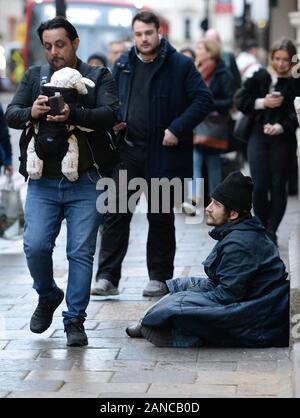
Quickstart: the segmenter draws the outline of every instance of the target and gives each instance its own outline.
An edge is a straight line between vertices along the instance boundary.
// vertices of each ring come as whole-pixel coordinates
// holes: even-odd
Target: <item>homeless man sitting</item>
[[[250,216],[253,184],[250,177],[246,177],[240,172],[233,172],[218,185],[212,195],[211,202],[206,209],[208,225],[215,226],[209,235],[218,242],[203,263],[208,278],[198,277],[191,277],[171,279],[167,283],[170,293],[160,300],[147,311],[140,322],[129,326],[126,331],[130,337],[144,337],[156,346],[175,347],[192,347],[206,345],[229,347],[257,347],[284,346],[288,345],[289,331],[289,283],[285,266],[279,256],[278,249],[268,237],[264,228],[258,218]]]

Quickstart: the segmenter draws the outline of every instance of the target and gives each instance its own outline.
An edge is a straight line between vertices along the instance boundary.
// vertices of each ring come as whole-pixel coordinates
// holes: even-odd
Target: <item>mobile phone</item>
[[[55,94],[55,95],[48,98],[48,104],[50,108],[49,115],[54,116],[61,115],[64,108],[65,103],[62,95],[60,94]]]

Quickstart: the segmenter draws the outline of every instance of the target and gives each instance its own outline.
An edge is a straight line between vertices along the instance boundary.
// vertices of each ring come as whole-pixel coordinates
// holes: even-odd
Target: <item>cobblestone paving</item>
[[[137,319],[154,300],[142,296],[142,290],[148,280],[145,264],[145,248],[147,223],[144,215],[135,215],[131,230],[130,247],[124,264],[120,286],[121,294],[112,298],[91,297],[86,325],[89,342],[88,348],[67,348],[60,312],[65,308],[64,302],[56,312],[52,326],[42,335],[32,334],[29,330],[29,320],[37,302],[37,295],[32,289],[32,283],[22,250],[22,242],[16,242],[0,240],[0,363],[0,397],[121,397],[125,398],[136,397],[291,397],[290,381],[291,367],[288,357],[288,349],[222,349],[212,348],[190,349],[171,349],[157,348],[142,339],[129,339],[124,330],[127,324]],[[186,225],[184,215],[177,215],[177,238],[176,275],[203,274],[201,262],[215,243],[207,235],[208,228],[204,225]],[[66,287],[67,264],[65,256],[65,226],[64,224],[55,249],[55,277],[59,286]],[[280,248],[286,260],[288,235],[295,223],[296,198],[290,198],[288,210],[280,231]]]

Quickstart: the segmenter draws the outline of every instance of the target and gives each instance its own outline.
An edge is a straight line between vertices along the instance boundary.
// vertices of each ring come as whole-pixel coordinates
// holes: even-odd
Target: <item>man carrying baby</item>
[[[33,286],[39,296],[39,302],[30,320],[30,330],[35,333],[44,333],[52,323],[53,313],[63,300],[64,293],[55,282],[53,274],[53,261],[52,254],[62,221],[66,218],[67,232],[67,255],[69,266],[66,296],[67,309],[62,313],[68,346],[83,346],[89,344],[83,325],[86,315],[86,309],[89,302],[93,260],[100,215],[96,208],[96,201],[100,191],[96,191],[96,184],[100,176],[109,176],[117,160],[117,154],[108,131],[115,124],[119,105],[115,84],[109,71],[105,68],[91,67],[80,60],[76,54],[80,41],[75,27],[66,18],[56,17],[40,25],[37,31],[49,66],[45,81],[49,81],[54,72],[66,67],[75,68],[85,77],[94,81],[96,87],[88,90],[88,94],[80,97],[78,103],[65,104],[61,114],[54,116],[49,115],[50,109],[47,96],[41,94],[42,66],[29,67],[6,113],[7,123],[13,129],[24,129],[20,141],[21,158],[20,171],[27,179],[26,165],[27,147],[31,138],[30,134],[32,125],[41,120],[53,123],[79,126],[87,128],[90,132],[82,131],[77,136],[79,152],[78,180],[71,182],[61,172],[61,156],[52,156],[44,159],[43,176],[38,180],[29,179],[25,208],[24,249],[29,270],[34,282]]]

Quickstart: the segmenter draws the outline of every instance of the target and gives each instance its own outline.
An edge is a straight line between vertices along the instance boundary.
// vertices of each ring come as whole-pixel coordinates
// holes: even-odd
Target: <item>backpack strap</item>
[[[47,64],[45,64],[40,67],[40,91],[42,94],[42,86],[48,82],[50,77],[49,76],[50,70],[50,66]]]

